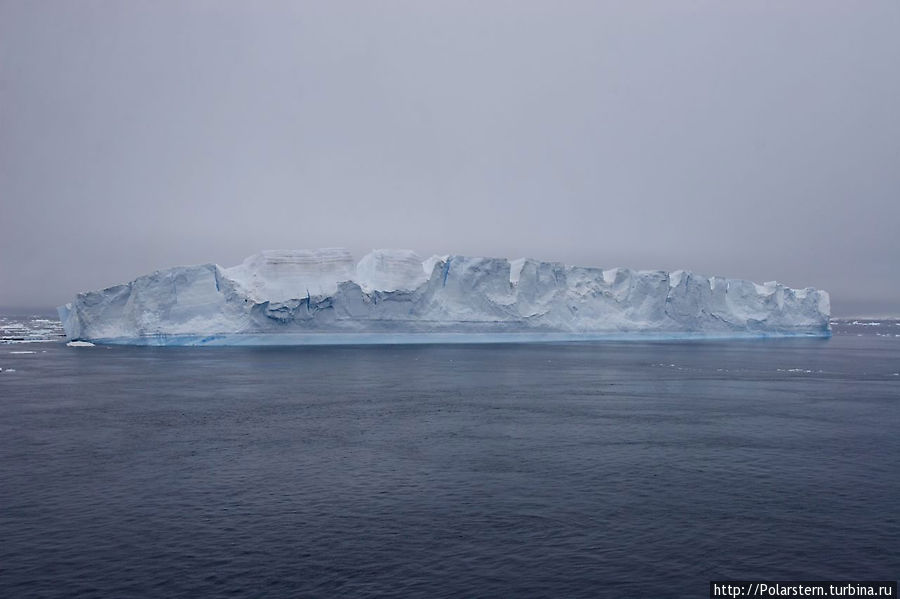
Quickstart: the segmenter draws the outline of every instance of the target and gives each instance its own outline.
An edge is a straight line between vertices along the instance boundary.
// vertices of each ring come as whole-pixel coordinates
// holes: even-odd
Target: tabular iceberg
[[[78,295],[75,301],[57,309],[68,339],[113,344],[156,345],[275,345],[443,342],[485,342],[791,336],[830,336],[828,292],[810,288],[794,290],[774,282],[761,285],[742,280],[702,276],[686,271],[642,271],[578,267],[536,260],[435,256],[424,260],[408,250],[374,250],[358,262],[344,249],[314,250],[264,251],[229,269],[212,264],[171,268],[143,276],[129,283]]]

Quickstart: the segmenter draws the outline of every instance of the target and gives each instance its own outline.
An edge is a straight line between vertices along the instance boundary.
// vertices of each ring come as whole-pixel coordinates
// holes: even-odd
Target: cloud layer
[[[163,266],[207,262],[232,265],[260,249],[347,246],[359,257],[371,248],[408,247],[418,252],[530,257],[606,267],[682,269],[831,290],[835,312],[899,312],[900,204],[900,6],[895,2],[775,2],[582,3],[523,2],[247,3],[199,2],[3,2],[0,13],[0,306],[46,306],[67,301],[77,291],[106,286]]]

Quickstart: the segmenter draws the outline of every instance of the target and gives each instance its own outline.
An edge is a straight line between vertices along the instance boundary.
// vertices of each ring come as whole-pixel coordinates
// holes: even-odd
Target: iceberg
[[[792,289],[775,282],[757,284],[742,280],[698,275],[688,271],[638,271],[625,268],[599,269],[526,259],[513,260],[451,255],[423,258],[408,250],[374,250],[357,263],[347,249],[263,251],[228,269],[214,264],[176,267],[141,276],[128,283],[82,294],[57,310],[68,340],[108,344],[153,345],[306,345],[393,343],[510,342],[641,339],[692,339],[791,336],[831,336],[829,293],[811,288]]]

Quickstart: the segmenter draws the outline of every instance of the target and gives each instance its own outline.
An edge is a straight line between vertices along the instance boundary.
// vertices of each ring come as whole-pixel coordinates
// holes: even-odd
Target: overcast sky
[[[828,289],[835,313],[900,313],[900,2],[849,1],[469,2],[120,2],[0,0],[0,306],[50,306],[70,300],[76,292],[114,284],[171,265],[213,262],[228,266],[261,249],[347,246],[359,257],[371,248],[409,247],[417,252],[540,258],[590,266],[676,269]]]

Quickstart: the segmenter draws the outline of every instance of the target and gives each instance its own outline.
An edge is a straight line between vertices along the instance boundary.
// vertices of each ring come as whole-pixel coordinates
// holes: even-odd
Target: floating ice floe
[[[64,332],[59,321],[47,318],[31,317],[20,317],[0,316],[0,344],[16,344],[55,341],[64,336]]]
[[[66,345],[70,347],[94,347],[95,345],[94,343],[83,341],[69,341]]]

